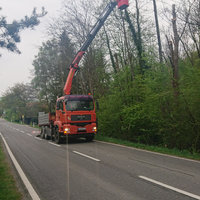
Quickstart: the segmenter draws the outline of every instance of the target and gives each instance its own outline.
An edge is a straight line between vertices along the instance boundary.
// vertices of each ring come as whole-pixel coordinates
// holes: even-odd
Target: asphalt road
[[[55,145],[46,140],[41,140],[37,136],[37,129],[26,126],[10,123],[0,118],[0,132],[4,137],[15,157],[34,188],[39,196],[41,200],[185,200],[200,199],[200,162],[187,160],[134,149],[95,141],[88,143],[82,140],[73,141],[68,144]]]

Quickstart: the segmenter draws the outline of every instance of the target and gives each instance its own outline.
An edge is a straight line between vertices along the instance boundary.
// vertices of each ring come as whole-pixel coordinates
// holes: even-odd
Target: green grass
[[[192,153],[186,150],[181,151],[177,149],[169,149],[164,147],[152,146],[147,145],[143,144],[135,143],[129,141],[113,138],[105,136],[100,135],[96,135],[95,139],[101,141],[109,142],[111,143],[123,145],[125,146],[137,148],[160,153],[171,155],[185,158],[197,160],[200,160],[200,154],[198,153]]]
[[[2,144],[0,140],[0,200],[18,200],[22,199],[22,195],[20,193],[17,189],[15,181],[12,175],[10,170],[9,165],[6,161],[5,155],[2,149]]]

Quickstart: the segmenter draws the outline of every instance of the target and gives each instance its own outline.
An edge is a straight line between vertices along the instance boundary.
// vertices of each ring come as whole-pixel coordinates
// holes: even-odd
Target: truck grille
[[[70,123],[70,125],[73,125],[83,127],[89,124],[91,124],[91,122],[85,122],[81,123]]]
[[[71,121],[87,121],[91,120],[91,115],[71,115]]]

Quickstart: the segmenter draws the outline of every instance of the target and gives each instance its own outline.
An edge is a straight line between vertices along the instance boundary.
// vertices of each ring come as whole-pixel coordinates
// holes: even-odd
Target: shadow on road
[[[85,140],[87,139],[83,138],[65,138],[67,139],[63,140],[62,144],[70,144],[68,145],[79,144],[92,143],[95,141],[91,141],[89,142]]]

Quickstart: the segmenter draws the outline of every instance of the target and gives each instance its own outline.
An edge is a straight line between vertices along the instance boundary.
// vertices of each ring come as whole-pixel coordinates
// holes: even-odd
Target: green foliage
[[[37,122],[37,116],[39,111],[48,111],[47,106],[42,103],[38,102],[33,95],[33,91],[31,87],[28,85],[20,84],[16,84],[16,85],[9,89],[2,97],[0,101],[0,107],[1,115],[10,121],[17,122],[23,121],[29,124],[29,123],[33,121]],[[24,120],[23,118],[24,115]]]
[[[3,114],[3,105],[0,97],[0,118]]]
[[[28,98],[26,92],[26,86],[22,84],[18,84],[12,88],[3,96],[1,101],[2,103],[6,118],[10,119],[14,121],[17,121],[21,119],[21,117],[25,112],[25,108],[26,102]]]
[[[130,75],[130,70],[128,67],[120,73],[114,78],[110,88],[109,89],[109,94],[102,98],[100,98],[100,110],[98,114],[99,124],[99,129],[102,135],[129,140],[130,141],[152,145],[159,145],[171,148],[186,149],[192,152],[200,151],[200,112],[199,114],[200,106],[199,102],[200,96],[200,69],[185,65],[181,66],[180,94],[178,98],[174,97],[171,85],[171,72],[164,66],[158,66],[158,63],[156,68],[149,69],[144,76],[136,75],[132,82]]]

